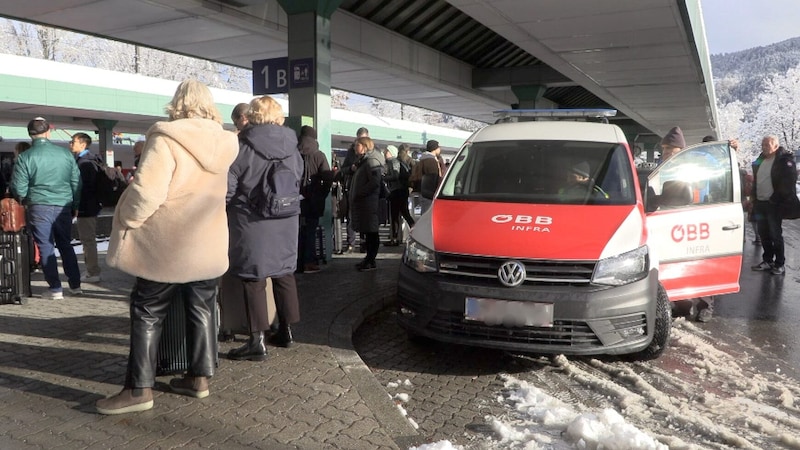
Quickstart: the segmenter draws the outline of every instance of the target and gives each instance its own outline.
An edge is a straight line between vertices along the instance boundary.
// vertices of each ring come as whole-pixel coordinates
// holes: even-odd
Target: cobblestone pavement
[[[303,449],[332,448],[355,449],[404,448],[424,442],[418,433],[393,405],[386,392],[352,348],[351,334],[364,318],[394,301],[399,248],[392,248],[378,256],[378,271],[359,273],[353,268],[361,254],[338,256],[327,262],[321,273],[297,276],[301,302],[302,321],[293,329],[297,344],[292,349],[270,348],[270,358],[263,363],[222,359],[211,384],[211,396],[201,400],[171,394],[166,387],[170,377],[158,377],[153,409],[147,412],[105,417],[94,412],[94,401],[118,392],[124,377],[128,348],[128,296],[133,277],[104,267],[102,283],[83,285],[84,295],[55,302],[39,297],[46,287],[41,274],[34,274],[33,295],[25,305],[0,304],[0,449],[107,448],[139,449],[204,448],[299,448]],[[220,343],[221,356],[240,343]]]
[[[415,424],[426,442],[445,440],[469,448],[482,448],[488,438],[496,437],[486,422],[485,416],[503,416],[506,412],[502,403],[494,400],[504,388],[501,374],[530,370],[525,362],[502,351],[439,343],[429,340],[408,340],[405,332],[396,322],[394,308],[390,306],[367,319],[352,337],[355,348],[387,392]]]

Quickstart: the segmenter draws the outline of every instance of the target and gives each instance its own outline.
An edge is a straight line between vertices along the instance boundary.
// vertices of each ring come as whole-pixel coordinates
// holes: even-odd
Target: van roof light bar
[[[551,117],[555,118],[562,117],[567,117],[606,118],[615,116],[618,110],[611,109],[587,108],[589,109],[514,109],[498,110],[493,112],[494,116],[499,118],[518,117]]]

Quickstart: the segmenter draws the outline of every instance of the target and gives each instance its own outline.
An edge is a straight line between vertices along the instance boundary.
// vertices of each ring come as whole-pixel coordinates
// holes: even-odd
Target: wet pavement
[[[735,402],[744,401],[760,404],[755,410],[768,410],[781,404],[780,398],[774,398],[770,390],[785,384],[792,395],[800,395],[800,333],[797,328],[800,318],[800,223],[789,221],[784,223],[787,259],[785,276],[753,271],[749,267],[761,261],[761,248],[753,244],[752,228],[747,227],[740,293],[719,297],[716,303],[715,316],[710,323],[689,322],[682,318],[676,319],[670,348],[656,361],[635,363],[619,358],[565,358],[566,363],[546,356],[526,355],[431,342],[416,343],[408,340],[405,331],[395,323],[395,311],[390,307],[367,319],[353,337],[355,348],[383,387],[429,443],[444,439],[469,448],[504,448],[490,424],[492,418],[513,417],[513,409],[503,402],[505,373],[530,382],[566,402],[586,409],[612,407],[623,411],[625,402],[616,405],[614,398],[638,397],[649,398],[651,389],[668,395],[683,408],[682,415],[698,417],[677,423],[661,418],[653,422],[633,416],[630,420],[676,448],[686,445],[724,449],[731,445],[747,448],[766,448],[781,440],[766,432],[749,436],[752,447],[724,437],[733,434],[748,436],[747,426],[736,421],[745,421],[737,413],[748,410]],[[709,392],[732,403],[716,406],[727,418],[716,418],[716,411],[703,409],[703,395]],[[790,404],[788,409],[794,421],[800,421],[797,405]],[[789,427],[788,435],[800,435],[800,427]],[[649,399],[655,412],[661,399]],[[627,377],[638,378],[638,382],[628,386]],[[665,407],[663,414],[668,417],[676,413]],[[693,438],[679,438],[683,433]]]

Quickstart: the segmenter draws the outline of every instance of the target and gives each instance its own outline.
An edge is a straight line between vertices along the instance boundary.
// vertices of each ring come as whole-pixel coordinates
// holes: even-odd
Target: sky
[[[710,54],[728,53],[771,44],[800,36],[800,0],[701,0],[701,4]]]

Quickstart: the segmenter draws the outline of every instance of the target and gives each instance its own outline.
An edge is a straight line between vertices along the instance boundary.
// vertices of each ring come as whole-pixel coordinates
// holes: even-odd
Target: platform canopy
[[[492,111],[519,104],[524,106],[613,108],[619,111],[617,120],[625,129],[662,135],[678,124],[690,143],[716,131],[713,86],[699,0],[342,0],[331,18],[332,50],[331,85],[335,88],[492,123]],[[256,60],[287,56],[287,15],[275,0],[28,0],[5,3],[0,13],[6,17],[69,29],[247,68]]]

